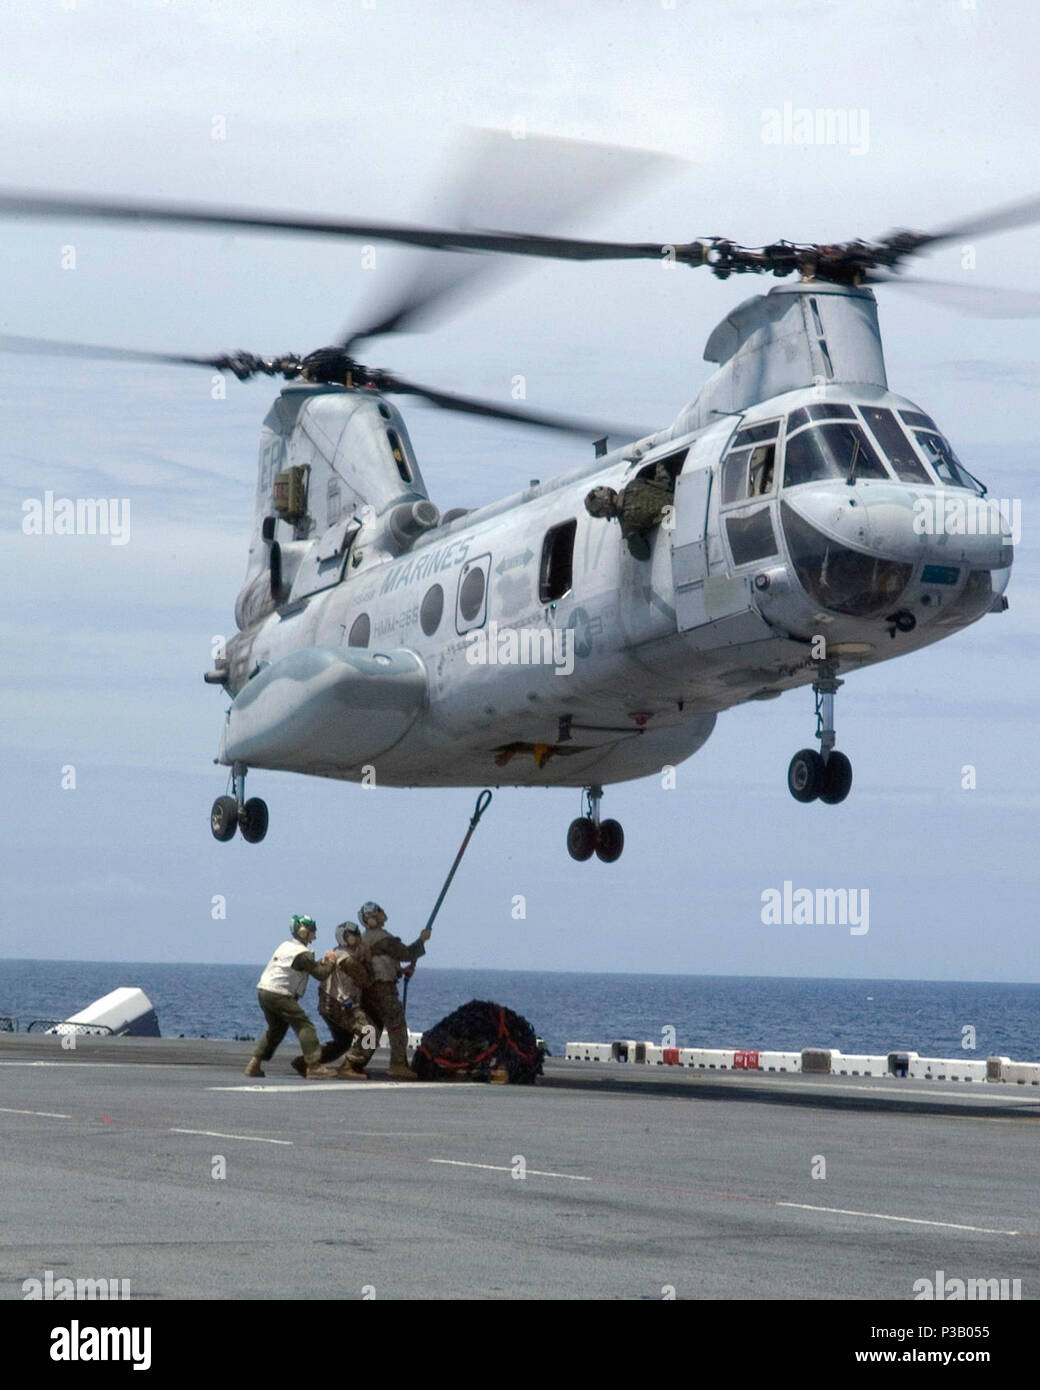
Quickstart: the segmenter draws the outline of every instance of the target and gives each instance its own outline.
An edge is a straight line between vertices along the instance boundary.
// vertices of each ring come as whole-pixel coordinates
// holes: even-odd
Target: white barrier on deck
[[[987,1079],[994,1082],[1024,1085],[1040,1085],[1040,1063],[1031,1063],[1015,1062],[1005,1057],[990,1057],[987,1063]]]
[[[890,1075],[888,1054],[882,1055],[858,1054],[843,1054],[838,1051],[831,1051],[831,1074],[853,1076],[886,1076]]]
[[[982,1060],[963,1058],[925,1058],[912,1051],[883,1054],[844,1054],[835,1049],[807,1048],[799,1052],[667,1047],[629,1039],[608,1043],[568,1042],[564,1053],[566,1060],[602,1063],[642,1064],[691,1070],[812,1073],[836,1076],[881,1077],[907,1077],[926,1080],[970,1083],[987,1081],[1040,1086],[1040,1063],[1020,1063],[1001,1056]]]

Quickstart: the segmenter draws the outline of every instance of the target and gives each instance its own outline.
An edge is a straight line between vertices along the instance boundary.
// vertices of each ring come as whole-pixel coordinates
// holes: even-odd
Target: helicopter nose
[[[905,496],[885,490],[885,495],[868,494],[863,500],[869,521],[872,548],[900,558],[917,559],[941,565],[960,565],[975,570],[1001,570],[1011,566],[1013,551],[1012,528],[997,502],[959,489],[915,489]]]
[[[997,503],[961,489],[917,488],[865,482],[848,487],[843,484],[802,490],[784,500],[807,523],[828,535],[832,540],[894,561],[966,566],[977,570],[1001,570],[1012,564],[1012,529]]]

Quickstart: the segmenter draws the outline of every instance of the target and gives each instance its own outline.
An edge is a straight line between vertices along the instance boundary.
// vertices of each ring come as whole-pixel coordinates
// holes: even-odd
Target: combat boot
[[[301,1077],[306,1078],[307,1072],[307,1065],[304,1057],[302,1055],[293,1058],[291,1061],[291,1066]]]
[[[410,1066],[405,1063],[391,1063],[386,1074],[389,1078],[397,1080],[416,1081],[419,1079],[416,1073]]]
[[[250,1060],[244,1072],[245,1076],[250,1077],[264,1077],[265,1075],[258,1058],[254,1056]]]
[[[320,1064],[308,1064],[306,1068],[305,1078],[309,1080],[314,1079],[332,1079],[336,1077],[336,1072],[332,1069],[319,1063]]]
[[[357,1069],[348,1063],[345,1063],[336,1070],[335,1074],[338,1079],[349,1080],[369,1080],[368,1076],[364,1071]]]

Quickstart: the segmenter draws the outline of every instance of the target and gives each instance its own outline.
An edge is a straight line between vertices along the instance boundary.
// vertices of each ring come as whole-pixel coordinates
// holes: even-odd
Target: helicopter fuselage
[[[337,583],[280,605],[238,638],[237,669],[250,677],[234,688],[219,760],[399,786],[606,784],[655,773],[688,757],[706,741],[721,710],[814,682],[824,660],[843,672],[908,653],[956,632],[1001,604],[1012,561],[1008,527],[920,408],[880,386],[832,384],[797,389],[683,432],[685,421],[558,479],[426,530],[400,553],[386,552],[386,514],[356,515]],[[664,459],[675,476],[674,504],[647,535],[648,559],[631,554],[617,522],[589,516],[583,501],[594,485],[622,489]]]

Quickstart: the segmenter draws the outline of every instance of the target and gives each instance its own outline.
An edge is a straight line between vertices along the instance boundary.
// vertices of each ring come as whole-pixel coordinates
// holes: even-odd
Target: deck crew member
[[[413,965],[425,952],[425,943],[433,933],[425,928],[415,942],[407,946],[397,937],[384,930],[387,916],[381,907],[373,902],[366,902],[359,912],[359,920],[365,928],[364,943],[368,950],[373,983],[364,993],[363,1000],[365,1010],[380,1029],[385,1028],[389,1037],[391,1056],[388,1076],[403,1080],[416,1080],[416,1075],[407,1062],[408,1031],[405,1013],[397,991],[397,980],[403,973],[402,964]]]
[[[335,930],[337,949],[331,953],[337,966],[320,985],[318,1010],[332,1032],[332,1041],[322,1045],[320,1061],[325,1065],[347,1052],[347,1056],[335,1074],[338,1078],[348,1080],[367,1079],[365,1069],[375,1050],[378,1034],[376,1026],[363,1009],[361,1002],[363,991],[373,983],[368,964],[368,952],[363,943],[360,929],[355,922],[343,922]],[[306,1072],[306,1061],[302,1056],[293,1059],[292,1066],[302,1074]]]
[[[316,937],[316,923],[308,915],[294,915],[291,919],[291,936],[277,947],[257,984],[259,1003],[268,1026],[255,1048],[244,1074],[250,1077],[264,1077],[261,1064],[270,1060],[290,1026],[296,1031],[305,1060],[307,1079],[332,1078],[336,1073],[321,1065],[321,1048],[314,1026],[299,1003],[311,975],[320,981],[328,977],[336,967],[331,951],[323,962],[317,962],[310,948]]]

